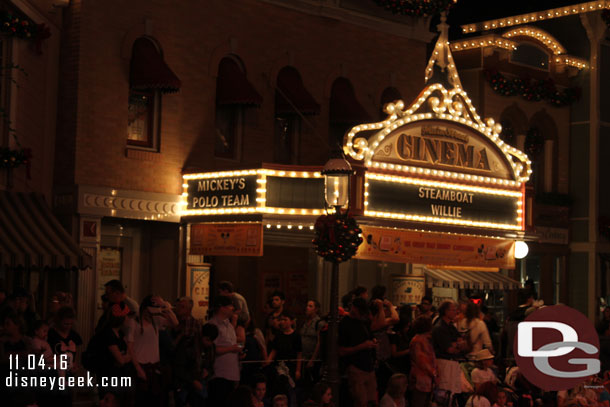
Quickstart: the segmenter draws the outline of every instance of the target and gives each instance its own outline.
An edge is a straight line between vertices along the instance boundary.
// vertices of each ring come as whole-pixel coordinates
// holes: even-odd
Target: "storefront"
[[[426,72],[428,83],[416,101],[406,108],[401,100],[384,106],[388,117],[383,121],[355,126],[347,133],[343,150],[351,159],[356,171],[351,180],[350,211],[361,225],[363,241],[353,259],[341,265],[340,295],[357,285],[385,285],[398,303],[418,303],[425,291],[439,299],[463,297],[476,291],[495,301],[506,291],[521,286],[508,271],[515,269],[515,241],[525,239],[525,184],[531,172],[531,163],[524,153],[502,142],[499,136],[502,128],[492,120],[479,117],[468,96],[461,86],[444,33],[440,38]],[[195,267],[211,264],[211,288],[220,278],[239,282],[238,286],[245,298],[256,298],[256,307],[260,310],[268,292],[277,289],[286,290],[289,306],[293,312],[303,308],[308,295],[320,299],[324,307],[328,293],[328,271],[312,250],[314,222],[324,211],[324,180],[317,168],[264,166],[255,169],[184,175],[182,221],[188,228],[187,261]],[[198,279],[187,274],[187,294]]]

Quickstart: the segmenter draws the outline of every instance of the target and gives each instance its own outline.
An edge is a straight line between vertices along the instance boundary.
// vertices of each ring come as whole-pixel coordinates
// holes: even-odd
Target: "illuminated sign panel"
[[[368,179],[368,200],[367,211],[408,214],[426,217],[476,222],[489,222],[499,224],[518,225],[517,219],[520,199],[520,193],[518,192],[507,196],[494,194],[492,190],[487,191],[470,189],[448,188],[426,185],[422,183],[399,183],[375,179]]]
[[[257,175],[244,175],[246,176],[209,178],[199,179],[192,179],[187,181],[188,187],[187,209],[208,209],[229,208],[256,207],[256,195]]]

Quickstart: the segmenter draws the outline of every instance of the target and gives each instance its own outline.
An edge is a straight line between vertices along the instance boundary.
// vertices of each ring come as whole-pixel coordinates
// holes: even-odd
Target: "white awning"
[[[498,272],[456,270],[424,268],[424,272],[426,277],[426,282],[428,287],[439,287],[469,289],[488,289],[509,290],[521,288],[521,284],[517,281],[510,278]]]

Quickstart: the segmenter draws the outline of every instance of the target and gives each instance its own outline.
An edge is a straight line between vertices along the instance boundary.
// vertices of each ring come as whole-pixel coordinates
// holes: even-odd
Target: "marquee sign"
[[[226,208],[252,207],[256,206],[256,181],[257,177],[254,175],[244,175],[246,176],[228,177],[221,177],[201,179],[193,179],[187,181],[188,196],[187,205],[187,209]]]

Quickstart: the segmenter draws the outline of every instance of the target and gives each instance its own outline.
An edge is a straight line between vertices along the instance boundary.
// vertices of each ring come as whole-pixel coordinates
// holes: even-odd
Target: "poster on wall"
[[[194,224],[191,226],[190,241],[190,250],[189,254],[194,255],[242,256],[263,256],[263,227],[261,223],[229,224],[214,223],[212,224]]]
[[[451,235],[440,233],[408,231],[367,226],[361,226],[363,242],[354,257],[359,259],[376,260],[403,263],[478,267],[515,269],[514,246],[513,240],[460,235]]]
[[[121,280],[122,264],[122,248],[117,247],[101,246],[99,254],[98,285],[98,293],[97,300],[98,308],[101,308],[101,297],[105,292],[105,284],[109,281],[117,279],[117,280]]]
[[[415,305],[420,304],[425,292],[425,278],[422,276],[415,277],[407,276],[392,276],[392,286],[393,304],[397,306],[406,305]]]
[[[192,315],[196,320],[205,321],[209,307],[209,299],[210,289],[209,285],[210,275],[210,270],[208,265],[188,265],[187,268],[188,282],[190,296],[193,301],[193,306]]]

